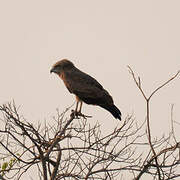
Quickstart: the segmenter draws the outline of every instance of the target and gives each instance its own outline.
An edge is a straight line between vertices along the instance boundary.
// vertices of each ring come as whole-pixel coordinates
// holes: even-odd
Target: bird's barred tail
[[[109,106],[111,105],[102,105],[100,106],[107,110],[117,119],[121,120],[121,113],[119,109],[114,105]]]

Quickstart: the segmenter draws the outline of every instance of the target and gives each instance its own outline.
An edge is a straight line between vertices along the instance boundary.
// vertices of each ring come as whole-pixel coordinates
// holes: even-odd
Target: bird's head
[[[74,64],[70,61],[66,59],[63,59],[59,61],[54,64],[51,69],[50,72],[51,74],[53,72],[59,75],[61,75],[61,73],[65,71],[74,67]]]

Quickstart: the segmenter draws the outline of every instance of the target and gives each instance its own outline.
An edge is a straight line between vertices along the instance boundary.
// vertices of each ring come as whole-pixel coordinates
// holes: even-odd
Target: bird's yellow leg
[[[80,105],[79,112],[81,114],[82,105],[82,101],[80,101]]]
[[[77,98],[76,109],[75,107],[75,112],[77,112],[78,108],[79,100]]]
[[[82,105],[83,102],[76,96],[76,102],[77,100],[75,111],[73,112],[76,117],[80,116],[86,119],[87,118],[89,118],[93,116],[88,116],[81,113]],[[78,106],[80,102],[79,112],[78,110]]]

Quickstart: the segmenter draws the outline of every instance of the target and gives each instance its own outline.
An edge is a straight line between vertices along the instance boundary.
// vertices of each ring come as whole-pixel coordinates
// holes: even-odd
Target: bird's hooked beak
[[[54,67],[52,67],[52,70],[51,68],[50,73],[55,72],[53,73],[57,73],[57,69]]]
[[[51,69],[50,72],[51,74],[53,71],[53,69]]]

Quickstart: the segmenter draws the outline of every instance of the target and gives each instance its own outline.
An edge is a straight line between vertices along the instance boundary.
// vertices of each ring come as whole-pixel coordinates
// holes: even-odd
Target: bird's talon
[[[93,117],[91,116],[85,115],[80,112],[79,112],[72,110],[71,116],[73,116],[78,119],[80,119],[80,117],[83,117],[85,119]]]
[[[86,119],[89,118],[93,117],[91,116],[85,115],[80,112],[78,112],[78,116],[80,116]]]

